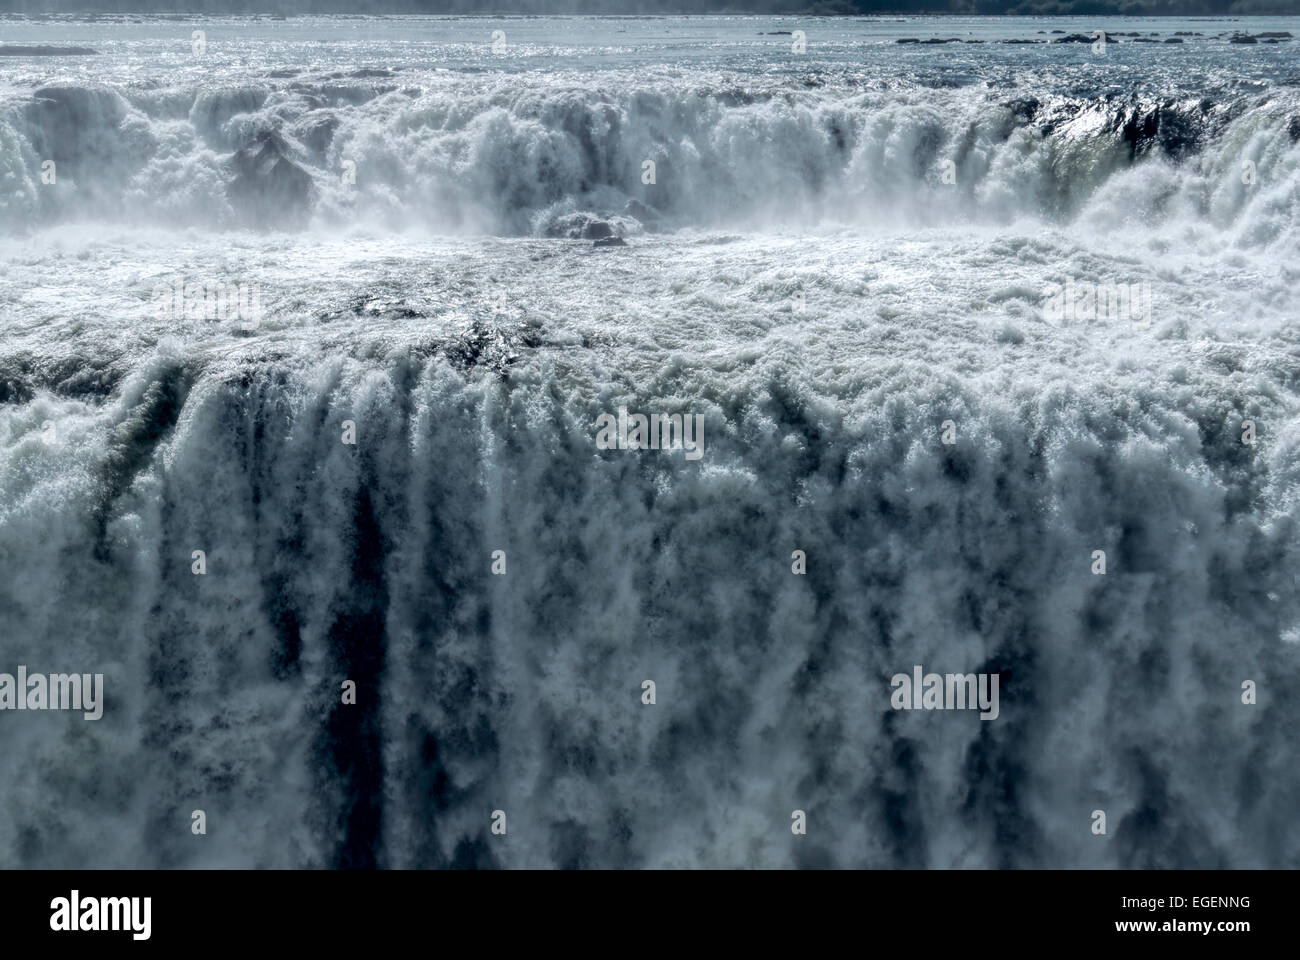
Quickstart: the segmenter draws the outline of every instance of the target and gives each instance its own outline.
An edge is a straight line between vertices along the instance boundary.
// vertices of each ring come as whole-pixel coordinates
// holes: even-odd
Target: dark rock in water
[[[249,222],[261,226],[298,225],[308,216],[316,194],[316,187],[310,175],[292,159],[289,145],[277,131],[267,129],[235,153],[230,162],[234,176],[227,188],[227,195],[235,209]]]
[[[1101,38],[1088,35],[1076,33],[1054,39],[1050,43],[1086,43],[1090,44]],[[1106,32],[1105,35],[1107,43],[1120,43],[1116,38],[1117,34]]]
[[[1007,39],[1007,40],[1000,41],[1005,44],[1036,44],[1050,42],[1032,39]]]
[[[1012,100],[1005,105],[1009,109],[1016,121],[1021,124],[1026,124],[1033,120],[1040,108],[1040,102],[1034,98]]]
[[[915,44],[920,43],[919,38],[902,38],[895,40],[896,44]]]
[[[65,56],[98,55],[98,51],[90,48],[74,47],[59,47],[44,45],[29,46],[9,45],[0,45],[0,56],[19,56],[23,57],[44,56]]]
[[[605,247],[622,247],[627,246],[626,242],[620,237],[606,237],[594,241],[593,246],[598,248]]]
[[[1229,43],[1234,44],[1255,44],[1259,42],[1254,36],[1247,34],[1235,33],[1229,38]]]
[[[1207,119],[1213,104],[1207,100],[1191,103],[1168,100],[1152,106],[1135,105],[1121,112],[1117,118],[1116,129],[1124,142],[1128,144],[1131,156],[1138,156],[1158,147],[1167,156],[1178,158],[1199,148],[1207,127]]]
[[[624,209],[624,215],[636,219],[648,231],[653,232],[661,228],[662,215],[652,207],[640,201],[634,199],[628,201]]]
[[[1167,44],[1180,44],[1184,43],[1184,39],[1175,37],[1173,38],[1166,38],[1163,42]]]
[[[442,352],[452,364],[463,370],[484,369],[503,374],[509,366],[519,360],[518,337],[516,331],[476,318],[469,329],[461,333],[455,341],[444,346]]]
[[[318,154],[323,155],[327,149],[340,122],[337,116],[330,114],[319,115],[304,117],[293,129],[293,135],[305,146]]]
[[[586,212],[574,212],[557,216],[543,227],[543,235],[556,238],[575,239],[598,239],[612,235],[616,232],[614,226],[600,216]]]
[[[1300,116],[1294,116],[1290,118],[1288,125],[1288,133],[1292,143],[1300,142]]]
[[[770,31],[765,35],[780,36],[792,36],[792,31]]]
[[[1254,36],[1261,38],[1290,39],[1294,36],[1289,31],[1264,31]]]
[[[1139,37],[1132,42],[1139,43],[1159,43],[1160,41],[1154,39],[1148,38]],[[1182,42],[1180,41],[1166,41],[1169,42]]]
[[[920,41],[921,43],[926,45],[937,44],[958,43],[962,41],[958,38],[949,38],[945,39],[941,38],[931,38]]]

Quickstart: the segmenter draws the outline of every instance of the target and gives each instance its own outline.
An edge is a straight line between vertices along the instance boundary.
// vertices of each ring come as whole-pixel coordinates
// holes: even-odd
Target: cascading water
[[[906,82],[904,69],[811,83],[684,61],[674,81],[647,82],[636,67],[581,81],[530,72],[351,70],[332,78],[268,58],[256,71],[225,66],[216,85],[164,73],[136,83],[77,84],[57,72],[6,78],[0,131],[0,669],[104,674],[103,718],[31,710],[0,713],[0,866],[515,867],[527,866],[1288,867],[1300,862],[1291,822],[1299,665],[1300,356],[1295,321],[1300,104],[1282,81],[1197,95],[1164,78],[1128,91]],[[913,670],[999,675],[999,713],[894,710],[890,678]],[[1150,317],[1045,320],[1043,289],[1066,282],[1149,284]],[[701,455],[596,445],[600,419],[698,416]],[[205,311],[205,290],[229,283],[256,287],[261,314],[245,325]],[[593,223],[629,240],[626,250],[593,249]],[[791,811],[806,812],[809,836],[791,835]],[[1110,819],[1105,839],[1088,829],[1096,809]]]

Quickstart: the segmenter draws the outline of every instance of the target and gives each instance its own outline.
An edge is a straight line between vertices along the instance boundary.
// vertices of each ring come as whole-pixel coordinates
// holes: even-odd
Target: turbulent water
[[[0,711],[0,867],[195,867],[1297,867],[1300,510],[1300,19],[200,19],[3,19],[3,44],[96,50],[0,58],[0,671],[104,673],[104,714]],[[891,676],[924,671],[999,674],[1000,713],[892,709]],[[621,410],[699,417],[703,453],[600,448],[596,422]],[[1047,291],[1067,283],[1144,285],[1145,315],[1050,314]],[[213,311],[214,292],[256,302],[252,322]]]

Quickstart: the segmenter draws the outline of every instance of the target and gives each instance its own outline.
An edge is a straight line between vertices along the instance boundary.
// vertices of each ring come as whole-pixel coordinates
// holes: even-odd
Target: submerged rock
[[[282,136],[274,130],[264,130],[233,155],[230,164],[234,175],[227,188],[227,195],[233,207],[248,221],[258,226],[274,226],[301,223],[308,215],[316,195],[315,183],[306,170],[292,159],[290,148]]]
[[[1119,113],[1116,128],[1122,140],[1129,146],[1130,154],[1135,156],[1157,148],[1169,157],[1178,158],[1199,148],[1206,134],[1212,105],[1209,101],[1189,102],[1167,100],[1152,104],[1137,104]]]
[[[340,123],[336,115],[325,113],[313,113],[304,118],[294,126],[292,133],[304,146],[322,156],[328,148]]]
[[[627,202],[623,211],[624,216],[632,218],[641,224],[644,229],[650,232],[654,232],[660,229],[662,221],[662,215],[654,208],[638,200],[633,199]]]
[[[619,222],[620,218],[615,215],[607,215],[603,216],[585,212],[575,212],[554,217],[539,228],[540,235],[557,238],[595,240],[615,235],[626,230],[626,224]]]
[[[454,365],[463,370],[479,368],[503,374],[508,367],[519,359],[518,340],[518,331],[477,317],[467,329],[463,330],[455,340],[442,348],[443,355]]]
[[[1086,43],[1090,44],[1101,38],[1085,34],[1076,33],[1052,39],[1051,43]],[[1114,38],[1121,35],[1103,31],[1107,43],[1119,43],[1120,41]]]
[[[1009,101],[1004,105],[1010,112],[1017,124],[1025,124],[1031,122],[1037,114],[1041,106],[1040,101],[1035,98],[1025,98]]]

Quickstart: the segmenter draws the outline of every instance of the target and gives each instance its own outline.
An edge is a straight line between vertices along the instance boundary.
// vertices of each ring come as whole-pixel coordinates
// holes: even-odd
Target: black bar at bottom
[[[731,952],[751,944],[767,953],[787,945],[804,953],[835,949],[834,943],[928,949],[934,945],[1104,944],[1184,948],[1198,944],[1221,952],[1252,943],[1287,942],[1293,872],[1115,871],[537,872],[133,871],[7,871],[0,874],[0,923],[6,948],[20,945],[82,948],[101,944],[115,949],[248,947],[268,942],[292,944],[297,949],[381,948],[386,942],[450,946],[459,932],[474,949],[585,947],[617,951],[675,951],[717,943]]]

